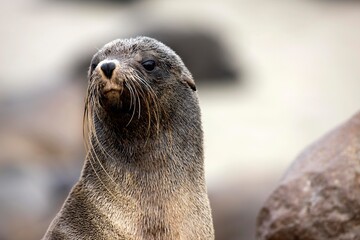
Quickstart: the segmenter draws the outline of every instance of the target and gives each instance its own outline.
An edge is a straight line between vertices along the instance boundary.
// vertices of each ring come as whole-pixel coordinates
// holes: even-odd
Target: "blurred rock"
[[[49,177],[48,172],[43,166],[29,163],[20,165],[16,163],[9,163],[5,164],[1,164],[0,173],[0,203],[1,201],[0,210],[1,213],[0,218],[0,231],[2,234],[2,239],[15,239],[22,235],[28,234],[29,239],[33,239],[34,235],[39,234],[36,224],[39,220],[43,218],[53,206],[50,200],[51,186],[53,182],[51,177]],[[22,228],[27,225],[31,225],[30,231],[27,231],[28,228]]]
[[[44,89],[35,95],[21,96],[15,99],[7,99],[0,110],[0,193],[0,240],[40,239],[45,232],[49,224],[62,204],[70,189],[79,176],[84,156],[84,149],[81,136],[82,132],[82,114],[85,89],[78,84],[66,82],[51,89]]]
[[[19,164],[15,162],[0,165],[0,213],[0,239],[39,239],[44,233],[51,220],[55,214],[54,210],[60,207],[79,174],[77,169],[76,175],[72,177],[70,170],[60,167],[54,168],[50,168],[41,164],[35,164],[30,161],[27,163]],[[66,187],[66,193],[58,192]],[[62,171],[62,177],[58,172]],[[67,178],[65,181],[65,175]]]
[[[343,240],[360,239],[360,119],[360,112],[346,123],[331,132],[304,151],[295,161],[277,188],[266,202],[258,215],[257,224],[257,239],[279,240],[312,239]]]
[[[164,43],[174,50],[182,59],[192,74],[197,84],[209,83],[218,84],[232,83],[238,80],[240,72],[235,69],[234,59],[230,51],[224,44],[219,37],[217,37],[208,32],[202,31],[192,31],[170,30],[159,29],[147,32],[141,32],[134,35],[140,35],[152,37]],[[84,59],[79,61],[78,67],[75,70],[75,74],[81,79],[85,79],[88,67],[89,67],[92,52]]]
[[[22,162],[41,162],[48,165],[54,164],[54,157],[58,157],[66,159],[75,154],[80,154],[83,152],[82,133],[82,114],[84,102],[85,88],[77,84],[66,82],[52,88],[44,89],[36,95],[22,96],[5,101],[4,108],[0,109],[1,120],[0,131],[0,163],[8,160]]]
[[[219,37],[213,35],[209,32],[201,31],[192,31],[170,30],[159,29],[143,33],[143,35],[155,38],[172,48],[182,59],[193,75],[197,83],[207,82],[211,82],[219,84],[236,81],[238,77],[238,72],[234,69],[233,58],[229,51]],[[221,82],[218,80],[222,79]]]

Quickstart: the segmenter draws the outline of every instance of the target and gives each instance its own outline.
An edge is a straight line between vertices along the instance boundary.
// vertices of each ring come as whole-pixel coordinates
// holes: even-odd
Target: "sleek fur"
[[[84,132],[87,154],[80,179],[73,188],[62,208],[53,221],[43,239],[130,239],[134,240],[147,239],[214,239],[214,233],[210,207],[204,177],[203,136],[198,99],[195,84],[190,73],[181,60],[171,49],[156,40],[144,36],[130,39],[116,40],[107,44],[94,55],[89,71],[89,82],[84,115]],[[105,78],[101,65],[110,61],[115,63],[116,67],[110,79]],[[146,60],[155,61],[155,69],[148,71],[143,65]]]

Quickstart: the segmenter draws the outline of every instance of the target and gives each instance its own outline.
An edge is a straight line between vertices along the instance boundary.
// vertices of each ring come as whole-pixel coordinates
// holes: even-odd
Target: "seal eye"
[[[92,73],[94,71],[98,64],[97,63],[93,63],[91,64],[91,68],[90,72]]]
[[[155,66],[156,65],[154,60],[148,60],[143,62],[142,61],[142,66],[148,71],[150,71],[154,70]]]

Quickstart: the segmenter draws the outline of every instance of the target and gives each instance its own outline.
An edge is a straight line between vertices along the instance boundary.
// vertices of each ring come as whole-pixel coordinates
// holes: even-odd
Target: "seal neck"
[[[109,172],[115,169],[117,173],[113,175],[117,177],[124,168],[128,171],[152,172],[157,171],[178,172],[179,167],[188,173],[191,172],[197,172],[202,178],[203,174],[203,136],[200,119],[185,119],[178,116],[173,119],[162,119],[159,129],[152,127],[149,131],[137,121],[127,127],[121,128],[112,123],[107,125],[107,121],[101,121],[95,117],[94,123],[96,134],[91,136],[91,142],[87,158],[88,165],[92,162],[91,170],[103,171],[103,168]],[[184,125],[188,121],[190,122]]]

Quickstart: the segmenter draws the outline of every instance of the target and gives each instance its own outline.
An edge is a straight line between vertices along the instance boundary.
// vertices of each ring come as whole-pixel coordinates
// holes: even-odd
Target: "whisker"
[[[128,81],[125,81],[125,86],[129,89],[131,100],[133,99],[134,97],[134,101],[133,102],[131,101],[130,106],[131,109],[132,105],[131,103],[133,103],[133,111],[130,119],[126,126],[127,127],[131,122],[135,114],[136,108],[136,99],[134,93],[134,91],[131,85]]]
[[[134,74],[134,75],[139,82],[140,82],[146,87],[147,91],[148,92],[153,104],[154,104],[154,108],[153,111],[155,115],[155,121],[157,132],[156,130],[157,135],[159,135],[160,123],[160,112],[158,102],[158,98],[156,94],[148,82],[141,78],[138,74]],[[165,111],[160,111],[163,112]]]
[[[116,186],[116,182],[110,175],[101,162],[97,154],[96,153],[96,149],[91,139],[93,138],[100,151],[109,156],[112,157],[105,149],[100,142],[98,138],[94,124],[94,118],[95,114],[100,121],[99,113],[99,109],[101,106],[98,99],[99,93],[99,87],[94,83],[89,85],[85,102],[85,106],[83,124],[83,132],[86,151],[88,152],[89,156],[89,161],[92,168],[97,177],[101,183],[110,194],[115,198],[115,195],[108,188],[102,180],[95,167],[93,161],[97,162],[108,177]]]
[[[139,95],[140,95],[144,102],[146,107],[148,119],[147,120],[148,124],[147,125],[146,138],[144,146],[146,146],[147,143],[149,138],[150,138],[151,120],[151,116],[150,107],[149,101],[148,94],[145,94],[145,92],[148,93],[148,91],[146,91],[144,92],[143,86],[144,87],[143,83],[135,78],[135,77],[132,79],[134,86],[135,84],[138,94]],[[136,75],[134,73],[133,76],[135,76]],[[147,88],[146,85],[145,88]],[[140,118],[140,113],[139,116]]]
[[[141,113],[141,103],[138,91],[140,89],[141,92],[143,93],[142,89],[136,86],[139,86],[135,84],[138,82],[134,81],[134,79],[130,79],[129,84],[131,84],[134,90],[135,94],[135,95],[137,98],[139,110],[138,111],[138,119],[140,119]],[[143,97],[143,94],[142,95]]]

